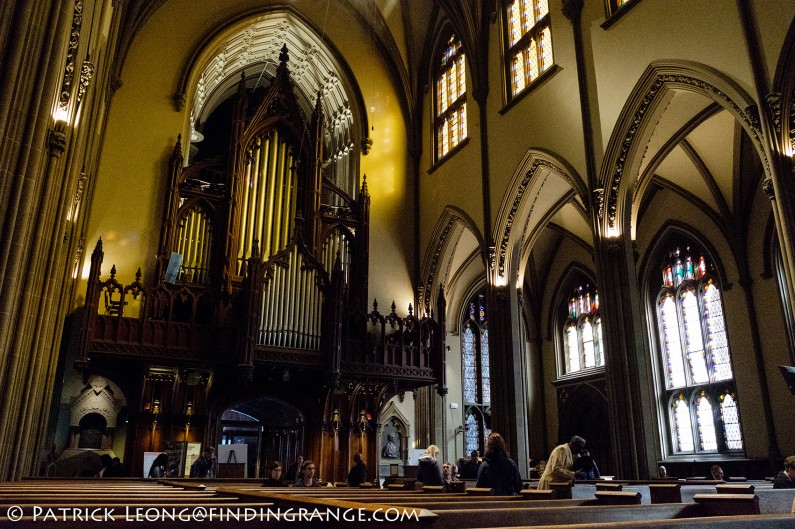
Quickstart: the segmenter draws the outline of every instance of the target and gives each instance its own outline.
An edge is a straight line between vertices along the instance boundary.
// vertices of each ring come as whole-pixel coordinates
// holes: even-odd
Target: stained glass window
[[[454,35],[448,41],[442,54],[436,80],[436,128],[437,160],[441,159],[467,137],[465,56],[461,40]]]
[[[510,97],[514,97],[523,91],[554,64],[552,46],[548,0],[510,0],[505,3],[506,41],[505,63],[509,65]]]
[[[483,451],[486,437],[490,431],[490,379],[488,329],[488,311],[484,291],[474,295],[466,306],[462,320],[461,342],[462,354],[462,374],[466,412],[464,428],[467,451],[478,450]]]
[[[743,442],[734,387],[733,372],[720,288],[709,260],[701,253],[686,245],[683,252],[679,247],[669,253],[660,265],[662,284],[657,292],[657,311],[660,359],[664,379],[661,399],[673,399],[671,431],[674,453],[726,452],[743,450]]]
[[[720,411],[722,420],[726,444],[729,449],[743,449],[743,444],[739,421],[739,414],[735,400],[731,394],[727,392],[721,396]]]
[[[598,291],[591,289],[590,285],[578,286],[567,303],[566,310],[567,317],[563,326],[563,359],[562,363],[564,374],[573,373],[586,369],[604,366],[604,357],[602,333],[602,321],[598,314],[599,306],[599,300]]]
[[[614,14],[620,10],[624,6],[630,3],[632,0],[609,0],[608,3],[609,11],[608,15]]]
[[[692,452],[694,448],[693,443],[692,427],[689,407],[684,401],[684,396],[680,394],[679,399],[675,400],[674,411],[674,417],[675,427],[678,443],[678,451],[683,452]]]

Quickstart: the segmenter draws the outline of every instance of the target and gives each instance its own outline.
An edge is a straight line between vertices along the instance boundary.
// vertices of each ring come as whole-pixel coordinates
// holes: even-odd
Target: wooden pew
[[[760,514],[759,501],[758,495],[750,494],[698,494],[694,496],[694,501],[705,509],[706,516],[720,516],[731,515]]]
[[[601,505],[641,505],[641,492],[607,491],[598,491],[594,494]]]
[[[649,487],[651,504],[672,503],[682,503],[681,489],[681,485],[677,483],[660,483],[658,484],[650,484]]]
[[[624,485],[620,483],[604,482],[599,483],[595,483],[595,487],[597,491],[622,491]]]
[[[723,494],[754,494],[755,486],[751,484],[723,484],[721,485],[716,485],[716,492]]]

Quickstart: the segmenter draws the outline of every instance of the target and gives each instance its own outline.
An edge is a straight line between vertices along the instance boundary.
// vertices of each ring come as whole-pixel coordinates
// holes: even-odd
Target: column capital
[[[563,0],[562,12],[566,18],[573,22],[578,21],[584,5],[584,0]]]
[[[65,122],[59,121],[48,131],[47,144],[48,151],[50,155],[57,158],[61,156],[65,150],[66,146]]]

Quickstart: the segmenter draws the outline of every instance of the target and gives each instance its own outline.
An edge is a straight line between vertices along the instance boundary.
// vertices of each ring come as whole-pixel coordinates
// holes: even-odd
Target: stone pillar
[[[642,327],[644,309],[639,289],[633,251],[628,234],[615,238],[598,238],[596,246],[596,263],[600,294],[600,311],[602,315],[605,340],[605,366],[608,395],[608,409],[616,475],[623,479],[648,479],[651,470],[656,464],[657,454],[654,448],[656,444],[654,385],[649,383],[651,379],[649,351]]]
[[[76,2],[65,0],[32,0],[11,2],[10,14],[13,32],[0,32],[4,54],[4,67],[0,77],[0,135],[3,147],[0,151],[0,479],[16,479],[33,473],[38,466],[40,438],[47,424],[46,418],[57,359],[56,315],[61,283],[51,273],[63,257],[64,202],[71,201],[70,182],[64,180],[62,155],[66,147],[69,131],[65,123],[54,124],[53,114],[64,78],[63,60]]]

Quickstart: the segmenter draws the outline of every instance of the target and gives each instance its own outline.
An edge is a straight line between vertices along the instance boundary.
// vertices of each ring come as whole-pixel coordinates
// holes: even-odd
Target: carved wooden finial
[[[284,44],[280,51],[279,59],[281,63],[285,63],[289,62],[289,57],[288,50],[286,44]]]
[[[368,188],[366,180],[366,174],[363,174],[362,184],[361,189],[361,194],[367,194],[368,192]]]
[[[378,307],[378,303],[376,298],[374,298],[373,305],[373,311],[376,312],[377,312]]]
[[[396,305],[394,299],[391,305],[391,314],[396,315]]]
[[[111,267],[110,276],[111,279],[115,279],[116,272],[116,268],[115,264]]]
[[[135,280],[136,282],[140,282],[142,276],[142,272],[140,267],[139,266],[135,275]]]
[[[413,316],[413,308],[412,303],[409,303],[408,307],[408,311],[409,317]]]

